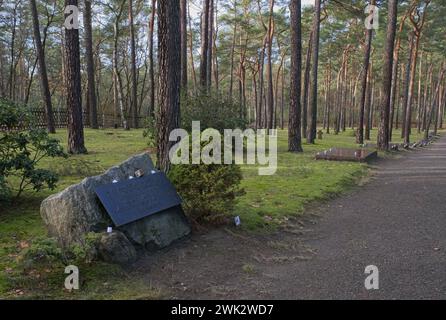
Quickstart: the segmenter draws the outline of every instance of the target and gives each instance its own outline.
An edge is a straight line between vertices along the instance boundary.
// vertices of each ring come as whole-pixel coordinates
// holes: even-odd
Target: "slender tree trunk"
[[[329,72],[329,67],[326,68],[324,79],[324,94],[323,92],[324,99],[324,103],[323,122],[323,129],[324,131],[327,127],[328,106],[329,92],[329,86],[328,82]]]
[[[405,116],[405,125],[403,128],[404,137],[404,141],[406,144],[410,143],[410,138],[412,122],[412,109],[414,90],[415,79],[416,73],[418,53],[419,41],[419,34],[418,36],[414,33],[411,46],[414,48],[411,51],[412,54],[410,60],[410,68],[409,81],[409,85],[407,93],[407,103],[404,107],[406,108]]]
[[[408,61],[406,67],[404,79],[403,98],[402,108],[401,125],[402,129],[401,134],[401,138],[404,138],[405,136],[406,119],[407,105],[409,100],[410,82],[411,67],[413,55],[414,47],[413,45],[414,43],[412,38],[409,39],[410,47],[408,58]]]
[[[430,110],[424,134],[424,138],[426,141],[429,137],[429,132],[432,121],[436,111],[436,107],[440,90],[441,84],[443,80],[446,69],[445,65],[443,65],[439,75],[438,82],[435,90],[433,93],[433,98],[431,104]],[[445,94],[446,96],[446,91]]]
[[[380,102],[380,116],[377,145],[379,150],[387,151],[389,149],[390,135],[390,113],[392,94],[392,75],[394,59],[393,55],[395,43],[396,29],[398,6],[398,0],[388,0],[388,19],[387,36],[384,55],[383,80],[383,98]]]
[[[50,92],[47,71],[44,51],[41,40],[40,34],[39,21],[37,9],[36,2],[35,0],[30,0],[31,12],[33,20],[34,40],[39,63],[39,70],[41,83],[42,93],[45,103],[46,119],[47,125],[47,129],[49,133],[55,133],[55,123]]]
[[[339,113],[340,115],[341,101],[341,81],[342,69],[342,65],[341,68],[338,72],[336,80],[336,103],[334,113],[335,118],[334,121],[334,130],[336,135],[339,134],[340,130],[340,118]]]
[[[301,0],[291,0],[290,6],[291,18],[291,58],[290,81],[290,105],[288,131],[288,150],[291,152],[302,152],[301,131],[301,101],[300,97],[301,89],[302,59],[302,43],[301,20]]]
[[[163,97],[159,102],[159,111],[157,114],[157,165],[160,170],[168,171],[170,167],[169,151],[171,147],[175,142],[169,141],[170,132],[179,127],[180,119],[180,88],[181,76],[178,71],[181,65],[180,9],[179,1],[163,0],[158,0],[158,37],[160,81],[159,86],[159,97]]]
[[[215,19],[215,26],[212,39],[213,63],[212,61],[213,67],[213,75],[215,84],[215,88],[218,93],[219,89],[219,72],[218,57],[217,52],[218,54],[217,45],[217,41],[219,29],[218,14],[218,0],[212,0],[214,1],[213,8]]]
[[[233,89],[234,67],[235,47],[236,41],[237,27],[237,23],[235,22],[234,24],[232,41],[231,50],[231,55],[230,61],[231,59],[230,74],[229,93],[229,97],[232,102],[233,96]],[[237,16],[236,11],[236,1],[234,1],[234,15]]]
[[[365,108],[364,121],[365,127],[364,136],[364,140],[370,140],[370,136],[371,110],[372,99],[373,87],[373,63],[369,63],[368,79],[367,88],[366,101]]]
[[[209,18],[210,4],[210,0],[203,0],[203,10],[201,18],[201,49],[200,72],[200,84],[202,90],[207,90],[208,86],[207,79],[208,55],[209,45]]]
[[[113,61],[113,65],[115,84],[117,99],[117,103],[119,110],[121,118],[122,125],[125,131],[130,129],[129,124],[127,118],[127,112],[124,106],[124,98],[122,81],[118,66],[119,65],[118,60],[118,51],[119,29],[119,21],[123,12],[125,2],[123,1],[120,6],[119,11],[115,18],[114,25],[114,38]]]
[[[211,87],[212,83],[212,77],[213,55],[213,49],[214,27],[214,0],[209,0],[209,24],[208,37],[209,37],[208,41],[207,60],[206,75],[207,91],[209,91]]]
[[[435,118],[434,125],[434,130],[433,134],[436,135],[437,135],[438,132],[439,120],[441,116],[441,110],[442,92],[442,86],[440,83],[440,89],[438,93],[438,100],[436,106]],[[440,82],[441,84],[441,81]]]
[[[188,14],[190,37],[189,45],[190,57],[190,67],[194,85],[194,90],[196,94],[197,90],[197,86],[198,87],[197,83],[197,79],[195,67],[194,56],[193,38],[192,19],[190,14],[190,10],[189,1],[188,4]]]
[[[283,131],[284,129],[284,116],[285,98],[285,69],[284,67],[282,71],[281,88],[281,113],[280,126]]]
[[[440,105],[440,110],[439,117],[440,115],[439,129],[443,129],[444,117],[445,112],[446,96],[446,85],[444,85],[443,88],[443,93]]]
[[[427,113],[428,97],[429,88],[432,84],[433,66],[433,64],[430,64],[429,68],[427,69],[426,76],[427,82],[425,85],[423,96],[422,119],[421,130],[424,131],[426,126],[427,117]]]
[[[157,0],[151,0],[151,12],[149,26],[149,75],[150,89],[149,102],[148,113],[150,117],[154,118],[155,114],[155,96],[156,86],[155,82],[154,61],[154,27],[156,12],[156,6]]]
[[[87,70],[87,74],[88,88],[87,93],[89,108],[90,125],[92,129],[98,129],[97,108],[96,88],[94,70],[93,44],[92,35],[92,23],[91,0],[85,0],[84,17],[85,41],[86,58]]]
[[[65,54],[66,58],[67,88],[68,129],[68,152],[72,154],[80,154],[88,152],[84,144],[84,136],[82,115],[81,86],[80,54],[79,35],[79,30],[74,28],[70,29],[65,28]],[[65,0],[65,7],[71,5],[78,6],[78,0]]]
[[[267,35],[268,33],[267,50],[267,68],[266,73],[268,83],[267,98],[267,129],[273,129],[274,105],[274,90],[273,85],[272,62],[272,45],[274,34],[274,29],[273,12],[274,8],[275,0],[270,0],[269,19],[268,28]]]
[[[187,0],[180,0],[180,10],[181,14],[180,18],[181,36],[181,87],[183,92],[187,92],[187,81],[188,83],[187,70]]]
[[[260,128],[260,127],[264,128],[266,127],[265,122],[266,114],[264,111],[265,102],[264,101],[264,63],[265,53],[267,41],[267,35],[265,35],[262,49],[260,53],[259,64],[260,64],[259,69],[260,69],[259,74],[259,110],[258,125],[255,127]]]
[[[139,128],[138,117],[138,108],[137,89],[138,85],[137,78],[136,55],[135,33],[133,20],[133,0],[128,0],[129,27],[130,29],[130,43],[131,51],[130,49],[131,61],[131,78],[132,84],[130,102],[130,108],[132,112],[133,128]]]
[[[327,102],[326,127],[326,133],[329,134],[330,134],[330,128],[331,122],[330,124],[331,110],[331,103],[332,93],[331,89],[332,83],[332,63],[330,59],[329,66],[328,76],[327,83]]]
[[[301,99],[302,103],[302,116],[301,114],[302,122],[302,136],[306,137],[308,128],[307,122],[308,116],[308,110],[310,82],[311,64],[312,41],[314,30],[312,30],[308,41],[308,45],[306,53],[306,58],[304,76],[303,94]]]
[[[9,98],[14,101],[15,99],[15,80],[16,72],[15,67],[16,65],[15,60],[16,56],[15,51],[17,20],[18,15],[17,14],[17,9],[19,2],[15,0],[12,17],[12,21],[10,49],[10,63],[9,78],[8,82],[9,86]]]
[[[310,121],[310,125],[309,130],[307,136],[307,142],[313,144],[314,144],[316,136],[317,124],[318,82],[319,51],[320,26],[321,16],[321,0],[315,0],[315,12],[313,24],[313,29],[314,31],[312,45],[312,84],[310,112],[311,116]]]
[[[423,64],[423,56],[424,50],[421,51],[418,79],[418,83],[417,112],[417,132],[421,134],[422,116],[422,84]]]
[[[357,143],[362,144],[364,143],[364,121],[365,109],[367,94],[367,81],[368,77],[370,60],[372,43],[373,33],[373,29],[371,29],[366,31],[365,52],[364,62],[363,69],[364,71],[362,77],[362,82],[361,95],[359,115],[359,121],[358,130]],[[371,6],[376,4],[376,0],[371,0],[370,2]]]
[[[393,54],[392,78],[391,101],[390,107],[389,126],[389,140],[392,141],[393,131],[393,126],[395,115],[395,106],[399,100],[399,96],[397,95],[399,79],[399,55],[401,47],[401,39],[405,24],[405,22],[412,10],[413,4],[411,4],[411,7],[402,18],[400,24],[398,32],[398,38],[397,38]]]

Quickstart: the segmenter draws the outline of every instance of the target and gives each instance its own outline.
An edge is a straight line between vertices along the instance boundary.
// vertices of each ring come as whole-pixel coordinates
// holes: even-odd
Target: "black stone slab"
[[[130,223],[181,204],[181,200],[174,187],[163,172],[158,172],[143,176],[139,178],[130,179],[114,183],[101,186],[95,189],[95,191],[101,202],[117,227]]]
[[[377,151],[374,150],[362,149],[334,148],[327,150],[316,154],[316,160],[344,161],[367,162],[373,159],[376,159],[378,155]]]
[[[404,144],[400,143],[389,143],[389,150],[396,151],[397,151],[401,148],[404,148]],[[363,148],[370,149],[378,149],[378,147],[376,143],[367,143],[363,145]]]

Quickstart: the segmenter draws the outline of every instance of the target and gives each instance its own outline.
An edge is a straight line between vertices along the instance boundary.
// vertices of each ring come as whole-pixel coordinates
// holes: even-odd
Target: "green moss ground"
[[[50,167],[61,175],[57,190],[51,191],[47,190],[38,194],[27,194],[13,204],[0,204],[0,298],[47,298],[82,299],[87,298],[108,299],[121,298],[144,299],[159,298],[163,294],[155,289],[142,286],[128,273],[118,267],[101,264],[95,264],[83,269],[88,271],[83,276],[83,289],[78,292],[68,293],[63,288],[64,266],[59,264],[26,270],[18,262],[19,256],[35,239],[45,237],[46,233],[39,215],[40,202],[49,195],[80,181],[86,176],[95,175],[135,154],[140,153],[147,149],[147,144],[142,135],[142,130],[123,131],[119,130],[91,130],[87,129],[85,133],[89,155],[73,156],[68,159],[49,159],[42,163],[42,167]],[[274,176],[259,176],[256,166],[243,166],[244,179],[242,184],[247,194],[238,201],[234,215],[240,215],[243,228],[250,231],[261,232],[273,229],[282,223],[285,217],[295,216],[303,213],[306,204],[338,194],[353,186],[360,178],[367,174],[367,165],[358,163],[315,161],[314,156],[316,152],[332,147],[356,147],[353,132],[348,131],[339,135],[324,135],[324,139],[313,145],[303,145],[305,152],[301,154],[292,154],[287,152],[287,131],[279,131],[278,156],[278,170]],[[56,136],[65,144],[66,132],[60,129]],[[420,136],[412,138],[417,141]]]

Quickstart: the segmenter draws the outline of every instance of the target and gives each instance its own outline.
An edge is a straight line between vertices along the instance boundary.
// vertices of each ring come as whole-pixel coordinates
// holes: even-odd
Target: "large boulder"
[[[111,263],[122,264],[122,265],[134,262],[137,258],[137,253],[134,246],[132,244],[124,234],[118,231],[114,231],[110,233],[104,233],[100,239],[98,245],[98,252],[99,256],[103,261]]]
[[[180,206],[168,209],[148,217],[120,227],[119,229],[126,234],[126,236],[139,246],[142,246],[148,250],[155,250],[169,246],[172,242],[189,234],[190,232],[190,228],[188,223]]]
[[[145,153],[131,158],[120,165],[111,168],[101,175],[87,178],[78,184],[71,186],[59,193],[51,196],[44,200],[41,205],[41,215],[50,235],[56,238],[62,246],[66,247],[76,243],[82,243],[85,234],[92,232],[104,232],[108,226],[113,226],[112,222],[96,195],[94,191],[97,186],[112,183],[114,179],[119,181],[127,178],[139,170],[149,175],[154,166],[149,154]],[[130,242],[137,246],[161,248],[166,246],[190,233],[190,227],[180,207],[176,207],[117,228],[122,231]]]

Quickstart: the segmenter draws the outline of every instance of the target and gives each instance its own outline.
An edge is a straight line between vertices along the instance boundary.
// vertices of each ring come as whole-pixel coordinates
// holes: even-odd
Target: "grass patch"
[[[288,217],[296,216],[303,213],[306,205],[315,201],[327,199],[346,191],[353,186],[363,177],[367,174],[368,168],[367,164],[348,162],[318,161],[314,159],[316,153],[334,147],[357,148],[353,129],[336,135],[332,134],[324,134],[323,140],[316,140],[315,145],[303,144],[304,153],[287,153],[288,148],[287,131],[279,130],[278,135],[278,169],[275,175],[269,176],[259,176],[256,166],[243,166],[244,179],[242,184],[247,194],[241,198],[236,208],[236,214],[241,217],[243,228],[253,231],[271,230],[285,222]],[[377,129],[371,131],[371,142],[376,142]],[[422,140],[423,134],[414,134],[411,140],[416,141]],[[400,131],[395,131],[393,136],[400,137]],[[395,142],[400,143],[403,139],[395,138]],[[382,154],[380,156],[388,157],[391,153]]]
[[[44,168],[52,168],[61,176],[57,189],[53,191],[46,190],[38,194],[26,194],[18,200],[11,203],[0,203],[0,298],[38,298],[102,298],[113,299],[123,297],[129,297],[135,293],[135,298],[140,297],[159,296],[157,292],[151,288],[146,288],[140,283],[112,279],[123,279],[123,273],[117,276],[115,266],[103,264],[87,265],[82,267],[81,272],[84,276],[82,291],[67,293],[63,288],[65,275],[63,265],[53,266],[39,270],[24,270],[18,262],[20,255],[35,240],[46,236],[46,232],[39,214],[40,203],[46,197],[82,180],[86,176],[100,174],[108,168],[125,160],[130,156],[144,151],[148,147],[142,135],[142,130],[123,131],[119,130],[92,130],[86,129],[85,134],[86,144],[89,151],[88,155],[71,156],[67,159],[44,159],[40,165]],[[60,139],[66,146],[66,130],[59,130],[55,137]]]
[[[27,194],[18,201],[0,206],[0,298],[97,299],[149,299],[162,297],[162,293],[142,282],[135,276],[118,267],[100,263],[80,266],[82,286],[80,291],[66,292],[63,286],[65,275],[63,265],[43,266],[28,270],[19,265],[19,256],[34,240],[47,236],[39,214],[40,203],[46,197],[82,180],[86,176],[99,174],[108,168],[121,162],[133,155],[147,150],[147,142],[142,136],[142,130],[95,130],[85,129],[86,146],[90,153],[86,155],[72,156],[67,159],[51,159],[42,161],[42,167],[54,169],[61,175],[57,190],[51,191],[46,190],[38,194]],[[244,178],[242,184],[246,192],[237,205],[234,214],[240,215],[243,228],[253,231],[274,229],[289,217],[302,214],[306,204],[338,194],[345,191],[367,172],[367,165],[356,163],[315,161],[314,156],[316,152],[332,147],[356,147],[352,130],[338,135],[324,135],[324,139],[316,141],[315,145],[304,145],[305,152],[301,154],[291,154],[287,152],[287,131],[279,131],[278,152],[278,172],[272,176],[258,176],[257,166],[242,166]],[[60,129],[56,136],[66,146],[66,131]],[[246,266],[244,271],[249,273],[251,268]]]

